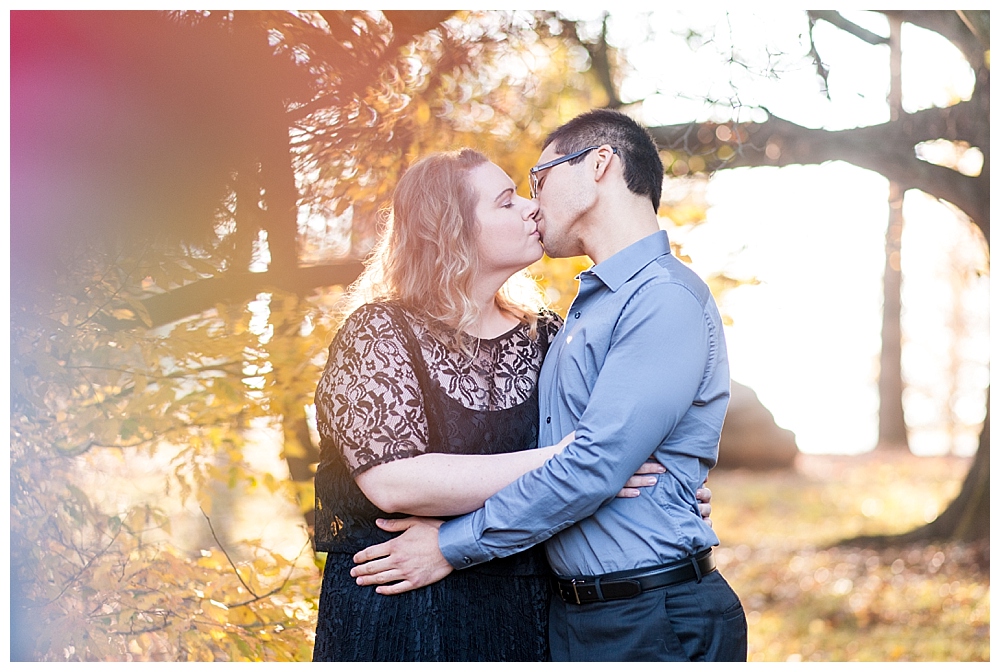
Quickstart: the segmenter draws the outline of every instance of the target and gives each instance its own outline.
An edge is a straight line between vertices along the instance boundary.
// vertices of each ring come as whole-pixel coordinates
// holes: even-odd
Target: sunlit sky
[[[840,162],[823,165],[730,170],[718,173],[709,183],[707,223],[674,233],[702,275],[725,269],[732,276],[757,278],[761,284],[737,288],[724,297],[721,308],[734,322],[727,332],[733,379],[753,388],[780,425],[793,431],[802,452],[861,453],[876,444],[884,237],[888,215],[888,181],[879,175]],[[823,95],[814,67],[804,58],[807,24],[803,11],[729,12],[702,10],[612,13],[609,41],[626,50],[632,72],[621,89],[624,100],[644,99],[640,117],[648,125],[682,123],[693,119],[762,118],[759,107],[804,126],[836,130],[888,121],[888,46],[870,46],[820,21],[815,30],[817,47],[829,69],[830,100]],[[903,400],[914,453],[974,453],[989,375],[989,279],[985,275],[965,290],[963,364],[955,383],[947,374],[951,360],[957,296],[950,281],[949,258],[962,254],[970,265],[989,266],[965,218],[948,206],[915,191],[904,200],[903,279],[904,378],[908,388]],[[909,112],[969,97],[974,75],[957,50],[939,36],[906,24],[902,36],[903,107]],[[888,35],[888,23],[877,14],[858,11],[843,14],[877,34]],[[957,386],[951,412],[966,426],[951,437],[942,416],[950,386]],[[710,39],[694,52],[673,30],[691,27]],[[736,55],[747,67],[726,62],[720,55]],[[598,16],[581,11],[576,19]]]

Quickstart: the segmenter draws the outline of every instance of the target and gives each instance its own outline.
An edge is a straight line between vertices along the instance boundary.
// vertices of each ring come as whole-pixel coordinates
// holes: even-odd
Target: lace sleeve
[[[546,347],[552,343],[563,324],[563,319],[555,312],[545,308],[539,315],[538,330],[540,337],[544,342]]]
[[[382,306],[366,305],[348,318],[331,345],[328,361],[316,393],[317,423],[324,451],[339,451],[353,477],[376,465],[421,454],[428,450],[428,427],[423,397],[411,357],[388,309]],[[337,455],[323,455],[321,460],[337,459]]]

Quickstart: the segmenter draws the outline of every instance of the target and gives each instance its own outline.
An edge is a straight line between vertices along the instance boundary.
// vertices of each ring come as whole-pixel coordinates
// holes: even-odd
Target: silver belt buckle
[[[577,590],[577,579],[571,579],[571,583],[573,591],[577,606],[582,604]]]

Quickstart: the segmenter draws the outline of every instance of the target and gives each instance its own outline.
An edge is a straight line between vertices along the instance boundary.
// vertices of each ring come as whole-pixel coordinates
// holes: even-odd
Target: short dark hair
[[[624,166],[624,177],[627,187],[632,193],[649,196],[655,212],[659,209],[664,171],[655,141],[648,130],[623,113],[609,109],[596,109],[580,115],[556,129],[546,139],[543,149],[551,144],[563,155],[594,145],[609,145],[616,148]],[[574,164],[584,160],[582,156],[568,162]]]

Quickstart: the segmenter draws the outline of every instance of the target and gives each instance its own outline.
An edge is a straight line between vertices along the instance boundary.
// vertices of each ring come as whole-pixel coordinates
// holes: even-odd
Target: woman
[[[322,456],[316,477],[316,546],[328,553],[323,580],[313,660],[547,660],[548,568],[540,547],[448,576],[439,583],[398,596],[383,596],[356,584],[349,574],[354,553],[391,537],[375,525],[375,518],[398,517],[391,512],[442,517],[477,510],[489,496],[554,455],[567,442],[535,450],[538,425],[536,385],[542,359],[562,320],[544,307],[537,285],[521,272],[543,253],[533,218],[537,204],[518,196],[511,178],[477,151],[464,151],[431,155],[412,166],[399,181],[387,229],[347,299],[350,313],[332,343],[328,363],[315,395]],[[649,478],[636,474],[619,496],[635,496]],[[664,470],[653,462],[645,472]]]

